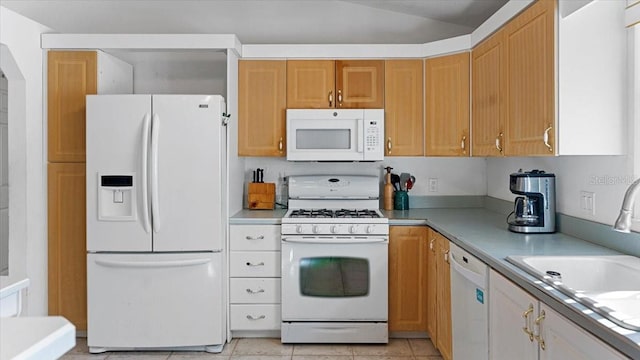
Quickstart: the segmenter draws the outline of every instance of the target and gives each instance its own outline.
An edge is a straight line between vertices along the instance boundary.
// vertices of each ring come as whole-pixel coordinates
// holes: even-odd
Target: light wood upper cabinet
[[[427,228],[423,226],[391,226],[390,230],[389,251],[389,331],[426,331],[427,318],[426,305],[427,275]]]
[[[384,60],[336,60],[336,108],[384,108]]]
[[[427,289],[427,329],[433,344],[438,348],[444,360],[452,360],[451,290],[449,258],[449,240],[434,230],[428,229],[428,238],[427,275],[428,278]]]
[[[385,61],[385,138],[385,156],[424,156],[424,145],[423,136],[424,132],[423,107],[423,60],[419,59]]]
[[[472,121],[472,148],[473,156],[499,156],[504,155],[504,125],[506,116],[505,112],[506,70],[504,51],[503,31],[499,31],[473,49],[472,54]]]
[[[93,51],[48,51],[48,161],[53,162],[85,162],[85,132],[86,94],[97,94],[97,53]]]
[[[48,239],[48,314],[64,316],[75,325],[77,330],[87,330],[86,275],[86,232],[85,163],[49,163],[48,168]]]
[[[509,155],[517,156],[544,155],[555,155],[555,149],[555,65],[555,0],[539,0],[511,21],[503,28],[506,59],[505,63],[507,86],[506,93],[507,99],[506,104],[507,122],[505,138],[505,146]]]
[[[427,59],[425,63],[425,107],[426,115],[425,138],[425,155],[430,156],[470,156],[469,117],[469,52]]]
[[[285,121],[286,111],[286,61],[240,60],[239,65],[239,76],[238,91],[239,95],[238,120],[238,156],[284,156],[286,152],[286,125]]]
[[[287,60],[287,108],[384,108],[384,60]]]
[[[302,109],[307,108],[317,109],[334,108],[336,99],[335,84],[335,61],[331,60],[289,60],[287,63],[287,108],[298,108]]]

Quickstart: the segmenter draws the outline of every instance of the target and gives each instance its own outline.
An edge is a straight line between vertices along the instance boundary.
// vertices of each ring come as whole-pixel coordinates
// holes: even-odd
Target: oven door
[[[283,236],[282,247],[282,318],[284,322],[295,321],[388,321],[388,237],[319,237]]]
[[[287,116],[287,160],[292,161],[364,161],[364,119],[360,110],[359,117],[349,118],[304,119],[291,116]]]

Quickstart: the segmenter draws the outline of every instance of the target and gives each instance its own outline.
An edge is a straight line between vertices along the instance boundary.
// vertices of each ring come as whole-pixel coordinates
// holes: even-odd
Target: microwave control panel
[[[365,147],[364,156],[364,161],[377,160],[383,160],[384,156],[384,110],[379,110],[365,110],[364,133],[364,143]]]

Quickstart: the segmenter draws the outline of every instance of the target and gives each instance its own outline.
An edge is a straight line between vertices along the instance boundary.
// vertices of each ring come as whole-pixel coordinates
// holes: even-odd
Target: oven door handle
[[[292,236],[290,237],[282,237],[282,241],[294,243],[304,243],[325,244],[329,243],[338,244],[351,244],[358,243],[356,244],[373,243],[388,243],[388,237],[380,236],[354,237],[312,237]]]

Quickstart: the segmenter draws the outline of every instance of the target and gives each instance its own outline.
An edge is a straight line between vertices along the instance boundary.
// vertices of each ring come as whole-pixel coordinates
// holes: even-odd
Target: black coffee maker
[[[510,175],[510,191],[515,194],[519,195],[514,202],[514,210],[508,217],[508,227],[510,231],[521,233],[555,233],[555,175],[539,170],[533,170],[526,172],[519,171]]]

